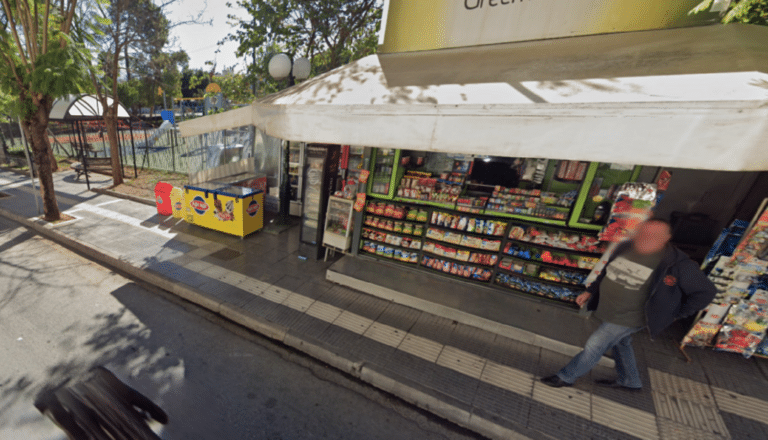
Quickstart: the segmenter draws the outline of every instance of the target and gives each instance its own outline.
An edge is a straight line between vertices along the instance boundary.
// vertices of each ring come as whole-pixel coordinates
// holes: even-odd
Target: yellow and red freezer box
[[[185,205],[184,218],[189,223],[230,234],[243,237],[262,228],[263,224],[264,191],[243,187],[223,186],[219,183],[203,183],[194,185],[184,185],[184,201]]]

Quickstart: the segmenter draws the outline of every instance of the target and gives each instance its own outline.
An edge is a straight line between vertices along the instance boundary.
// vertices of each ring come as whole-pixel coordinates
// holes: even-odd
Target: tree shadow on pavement
[[[169,413],[170,423],[162,428],[161,438],[195,438],[184,426],[191,423],[184,416],[184,402],[201,396],[185,396],[183,383],[185,374],[184,360],[166,348],[167,339],[174,333],[173,320],[168,320],[168,314],[161,311],[172,305],[166,301],[147,292],[136,284],[128,283],[110,292],[110,296],[125,304],[117,310],[105,311],[88,316],[89,309],[84,311],[82,319],[75,319],[60,330],[58,335],[50,337],[57,340],[57,347],[48,353],[49,358],[40,360],[43,365],[33,371],[22,371],[0,379],[0,420],[0,431],[23,432],[31,424],[53,424],[36,411],[32,404],[39,393],[46,387],[54,387],[83,376],[89,370],[97,366],[105,366],[121,380],[158,404]],[[165,406],[175,408],[169,412]]]

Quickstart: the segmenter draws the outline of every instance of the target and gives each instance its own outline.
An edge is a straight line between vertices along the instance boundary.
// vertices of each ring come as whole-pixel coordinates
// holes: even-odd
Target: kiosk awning
[[[633,70],[618,67],[614,72],[637,73],[633,76],[585,76],[571,62],[572,80],[560,72],[547,81],[544,70],[531,75],[514,69],[516,49],[509,46],[506,54],[496,51],[490,59],[455,64],[458,74],[473,77],[461,69],[483,70],[478,66],[486,66],[494,75],[480,75],[482,82],[444,84],[445,78],[425,80],[419,85],[393,86],[378,56],[370,56],[253,103],[251,107],[252,124],[272,136],[288,140],[516,157],[539,157],[703,169],[737,171],[768,170],[768,29],[752,26],[739,26],[752,37],[763,38],[760,42],[743,43],[742,38],[730,38],[734,53],[724,53],[728,44],[718,41],[709,69],[705,69],[707,52],[701,48],[689,61],[691,68],[685,74],[682,61],[671,74],[639,75],[637,59]],[[197,119],[182,124],[183,137],[202,133],[201,129],[226,129],[241,124],[244,115],[240,112],[230,126],[225,112],[212,124]],[[701,28],[652,31],[657,32],[698,32]],[[729,69],[718,58],[731,56]],[[554,60],[541,60],[548,70],[554,65]],[[561,53],[562,67],[570,61]],[[488,47],[462,49],[488,51]],[[728,26],[716,26],[709,33]]]

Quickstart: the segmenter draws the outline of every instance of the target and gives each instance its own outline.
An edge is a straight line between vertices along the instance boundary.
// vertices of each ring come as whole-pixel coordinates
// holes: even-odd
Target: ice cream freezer
[[[221,183],[208,182],[184,186],[184,219],[189,223],[237,236],[243,237],[263,228],[263,220],[264,192],[253,188],[227,185]]]

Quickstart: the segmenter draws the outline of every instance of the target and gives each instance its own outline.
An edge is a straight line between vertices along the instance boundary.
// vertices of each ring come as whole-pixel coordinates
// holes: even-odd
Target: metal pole
[[[118,133],[118,148],[120,172],[122,178],[125,178],[124,174],[123,159],[123,151],[122,146],[123,142],[122,135],[119,131],[119,124],[117,125]]]
[[[36,187],[33,169],[28,149],[28,142],[24,131],[21,124],[20,118],[17,118],[21,136],[25,147],[24,151],[28,162],[32,187],[35,195],[35,199],[37,215],[41,214],[38,200],[37,195],[38,195],[38,191]]]
[[[131,142],[133,157],[133,163],[135,178],[137,178],[136,156],[135,152],[135,148],[134,137],[132,127],[132,122],[130,118],[129,119],[129,127],[131,138]]]
[[[82,162],[84,173],[86,177],[86,181],[88,190],[90,191],[90,187],[88,171],[87,162],[87,154],[85,151],[85,144],[83,140],[82,126],[81,121],[76,121],[75,123],[77,127],[77,131],[80,145],[81,145],[81,150]]]
[[[176,134],[176,130],[175,123],[172,127],[172,132],[173,130],[172,137],[171,147],[172,153],[172,170],[175,174],[175,148],[174,148],[177,141]]]

